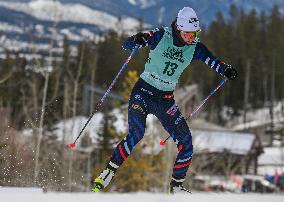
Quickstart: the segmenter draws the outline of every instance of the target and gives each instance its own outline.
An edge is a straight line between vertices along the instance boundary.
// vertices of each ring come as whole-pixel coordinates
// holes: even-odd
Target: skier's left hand
[[[224,73],[225,77],[229,79],[230,80],[231,80],[235,79],[238,75],[237,70],[230,65],[229,64],[225,64],[225,68]]]

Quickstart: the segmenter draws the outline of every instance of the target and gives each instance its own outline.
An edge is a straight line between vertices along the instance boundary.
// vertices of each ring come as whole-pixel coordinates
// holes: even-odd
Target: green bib
[[[160,90],[165,91],[173,91],[175,88],[179,78],[184,69],[190,64],[193,57],[196,45],[188,45],[181,47],[174,46],[173,41],[172,30],[164,26],[165,32],[161,40],[155,49],[150,51],[148,60],[145,66],[144,72],[139,76],[146,82]]]

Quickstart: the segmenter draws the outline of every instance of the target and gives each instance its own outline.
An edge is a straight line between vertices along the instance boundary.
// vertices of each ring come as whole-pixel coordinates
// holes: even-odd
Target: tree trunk
[[[49,77],[49,73],[47,72],[45,76],[45,81],[44,86],[43,97],[41,111],[40,122],[39,126],[37,139],[36,146],[35,161],[34,178],[34,183],[35,187],[37,185],[37,181],[39,170],[39,159],[40,149],[43,132],[43,126],[45,110],[46,101],[48,85]]]
[[[77,108],[77,96],[78,92],[79,80],[81,75],[83,64],[84,55],[85,47],[84,42],[81,50],[81,54],[80,58],[78,71],[74,82],[73,102],[72,113],[73,122],[72,127],[72,134],[74,134],[75,119]],[[71,193],[72,189],[72,183],[73,165],[73,161],[74,155],[73,150],[70,150],[69,163],[69,168],[68,185],[68,189]]]
[[[56,30],[55,29],[57,24],[57,20],[56,19],[52,27],[52,33],[49,50],[49,58],[48,63],[46,69],[43,69],[43,74],[45,79],[44,86],[42,102],[41,111],[40,121],[39,125],[38,134],[36,145],[35,161],[34,176],[34,183],[35,187],[37,185],[37,181],[39,170],[40,170],[39,165],[39,158],[41,142],[43,134],[43,127],[45,110],[47,94],[49,79],[49,71],[53,70],[52,69],[52,51],[54,43],[54,39],[56,34]]]
[[[247,121],[247,116],[246,118],[248,107],[248,103],[249,105],[248,101],[250,88],[250,80],[251,64],[250,59],[248,59],[246,65],[246,73],[245,78],[244,95],[244,108],[243,121],[245,125]]]
[[[271,86],[270,103],[269,107],[270,121],[270,131],[271,131],[270,135],[270,139],[269,146],[272,146],[273,142],[273,138],[274,134],[273,132],[274,128],[274,106],[275,90],[275,60],[276,54],[275,56],[275,51],[273,52],[272,61],[272,69],[271,82]]]

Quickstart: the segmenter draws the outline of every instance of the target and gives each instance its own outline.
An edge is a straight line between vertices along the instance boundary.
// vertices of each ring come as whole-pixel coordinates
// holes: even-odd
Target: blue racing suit
[[[116,165],[116,168],[120,166],[126,159],[128,157],[135,146],[144,136],[146,124],[146,118],[148,114],[153,114],[159,119],[162,125],[172,138],[176,144],[179,151],[173,168],[172,178],[181,183],[185,178],[187,171],[192,160],[193,151],[192,138],[191,133],[184,117],[183,117],[174,100],[173,91],[163,91],[156,88],[140,78],[135,85],[130,96],[128,110],[128,120],[129,128],[127,136],[117,145],[111,157],[111,163]],[[211,52],[200,42],[195,42],[196,48],[192,60],[200,60],[223,76],[225,67],[223,62],[211,54]],[[145,45],[139,47],[150,46],[151,50],[155,49],[165,33],[164,28],[158,28],[152,31],[151,37]],[[129,37],[122,46],[126,49],[132,49],[136,45],[133,37]],[[175,47],[184,46],[177,36],[176,29],[172,28],[173,40]]]

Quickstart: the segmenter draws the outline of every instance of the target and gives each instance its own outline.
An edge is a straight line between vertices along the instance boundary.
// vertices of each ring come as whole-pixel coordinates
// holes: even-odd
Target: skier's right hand
[[[140,32],[133,36],[134,38],[134,42],[138,45],[146,45],[146,44],[149,39],[151,35],[150,33],[144,33]]]

